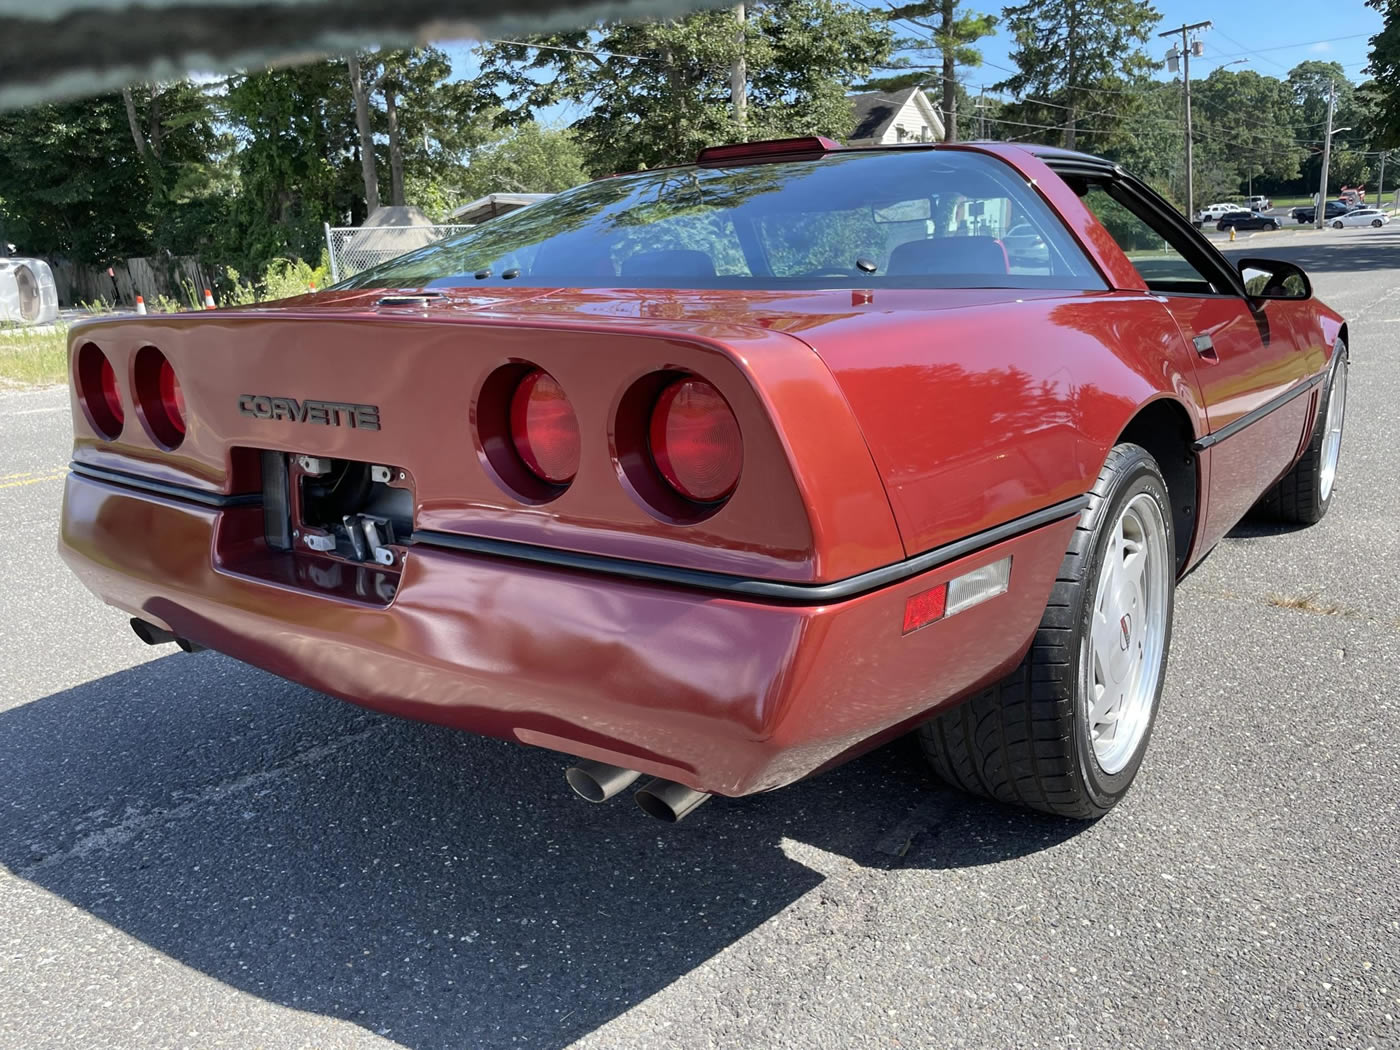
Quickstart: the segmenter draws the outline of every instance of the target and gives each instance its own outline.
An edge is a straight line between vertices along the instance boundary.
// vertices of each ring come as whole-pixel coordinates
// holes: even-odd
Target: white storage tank
[[[40,325],[54,322],[58,317],[58,300],[56,286],[49,264],[41,259],[16,257],[0,257],[0,324]]]

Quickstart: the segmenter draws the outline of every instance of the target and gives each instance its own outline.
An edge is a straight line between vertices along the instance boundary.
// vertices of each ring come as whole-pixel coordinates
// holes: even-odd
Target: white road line
[[[8,417],[12,417],[62,412],[68,411],[68,406],[57,406],[51,407],[28,409],[5,413],[0,413],[0,416]]]

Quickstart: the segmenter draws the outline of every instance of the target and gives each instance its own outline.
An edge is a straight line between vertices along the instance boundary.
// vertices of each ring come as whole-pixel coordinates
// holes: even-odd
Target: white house
[[[850,96],[853,109],[852,130],[846,141],[848,145],[879,145],[906,142],[921,142],[942,141],[945,129],[938,111],[921,88],[911,87],[891,92],[872,92]]]

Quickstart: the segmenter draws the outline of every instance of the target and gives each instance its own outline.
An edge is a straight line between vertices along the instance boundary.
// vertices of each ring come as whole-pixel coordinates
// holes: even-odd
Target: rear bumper
[[[405,558],[397,591],[389,603],[356,600],[352,584],[318,592],[304,573],[287,572],[285,584],[240,574],[219,563],[220,530],[245,527],[236,517],[250,510],[213,508],[70,474],[66,484],[60,552],[83,583],[105,601],[184,637],[318,690],[385,712],[607,761],[708,791],[736,796],[782,786],[913,726],[933,710],[1010,671],[1030,642],[1075,523],[1073,514],[869,593],[820,605],[769,602],[452,550],[415,545]],[[1008,554],[1014,558],[1008,592],[908,635],[901,633],[906,598]]]

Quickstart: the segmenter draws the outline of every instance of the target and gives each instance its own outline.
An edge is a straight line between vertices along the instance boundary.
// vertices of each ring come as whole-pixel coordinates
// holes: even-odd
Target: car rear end
[[[993,533],[910,561],[862,435],[828,369],[802,340],[757,326],[590,316],[576,305],[544,316],[510,316],[537,293],[522,289],[484,295],[327,293],[313,306],[86,323],[73,329],[70,351],[75,444],[62,515],[61,552],[85,586],[135,619],[143,636],[212,648],[308,686],[386,712],[494,735],[656,775],[707,792],[740,794],[781,786],[908,725],[1013,666],[1038,617],[1073,520],[1062,514],[1011,537]]]

